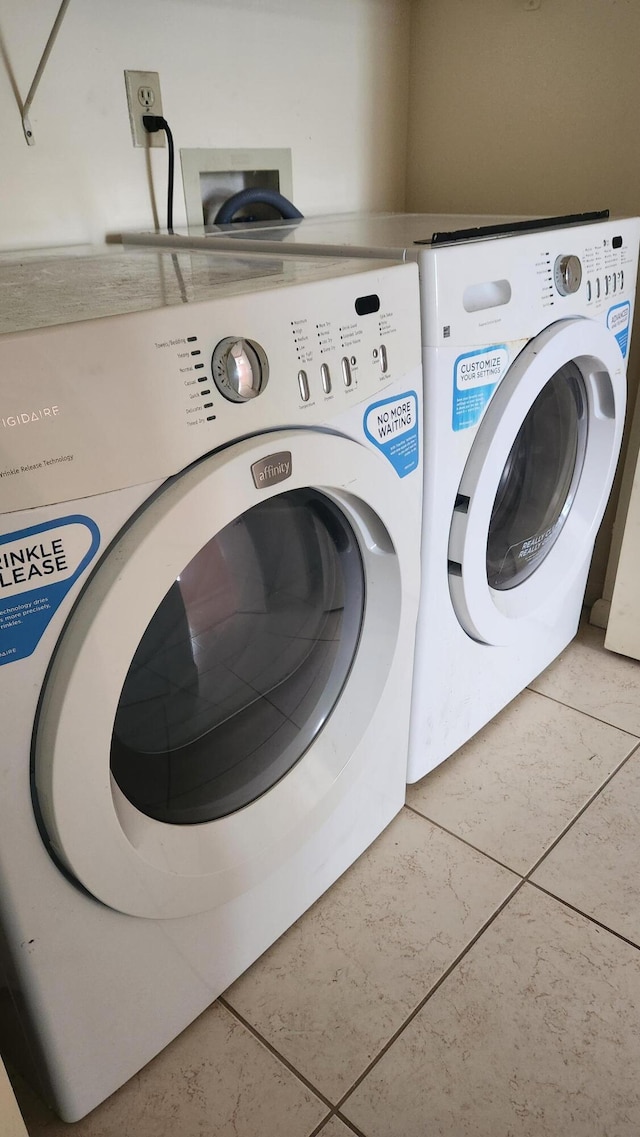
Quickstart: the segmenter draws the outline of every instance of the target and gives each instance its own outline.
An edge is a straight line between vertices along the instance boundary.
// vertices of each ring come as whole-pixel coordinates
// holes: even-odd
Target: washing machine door
[[[84,887],[103,902],[123,912],[152,917],[178,916],[209,909],[248,889],[295,852],[330,813],[362,768],[366,747],[357,747],[370,728],[391,670],[402,619],[401,568],[416,538],[398,507],[398,480],[392,468],[372,452],[345,438],[315,431],[281,432],[241,442],[194,465],[156,495],[108,551],[76,605],[56,651],[42,699],[33,748],[38,805],[53,852]]]
[[[620,448],[626,393],[624,362],[615,338],[601,325],[583,318],[559,321],[535,337],[517,357],[498,388],[479,427],[460,484],[451,525],[449,545],[449,583],[456,615],[469,635],[480,641],[495,645],[515,643],[524,633],[527,619],[536,617],[554,595],[563,594],[589,558],[611,487]]]

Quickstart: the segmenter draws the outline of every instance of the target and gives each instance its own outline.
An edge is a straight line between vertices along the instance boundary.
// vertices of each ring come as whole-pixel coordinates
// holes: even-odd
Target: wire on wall
[[[175,164],[174,153],[174,145],[172,133],[166,119],[161,116],[143,115],[143,125],[150,134],[162,130],[166,133],[168,148],[168,178],[167,201],[167,231],[173,235],[173,207],[174,185],[174,168]]]

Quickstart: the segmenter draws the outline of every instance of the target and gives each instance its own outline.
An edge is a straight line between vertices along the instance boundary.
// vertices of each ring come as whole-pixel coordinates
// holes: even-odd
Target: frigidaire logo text
[[[257,489],[262,489],[282,481],[291,476],[292,468],[292,460],[291,451],[274,453],[251,465],[251,470],[254,483]]]
[[[25,425],[35,422],[52,418],[59,414],[59,407],[56,405],[48,407],[40,408],[33,410],[19,412],[13,415],[9,415],[0,419],[0,422],[3,428],[7,428]]]

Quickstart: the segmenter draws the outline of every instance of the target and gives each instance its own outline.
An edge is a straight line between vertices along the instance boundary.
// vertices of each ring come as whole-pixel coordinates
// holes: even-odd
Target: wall
[[[26,146],[17,101],[26,95],[59,6],[59,0],[0,0],[0,117],[2,139],[0,249],[103,240],[106,233],[153,226],[153,215],[147,165],[162,217],[166,190],[166,150],[145,152],[132,146],[124,89],[123,69],[159,71],[165,112],[178,148],[291,146],[295,202],[304,213],[404,207],[410,0],[201,0],[72,0],[33,104],[30,116],[36,145]],[[184,221],[181,178],[177,168],[176,226]]]
[[[635,0],[541,0],[537,10],[527,10],[524,0],[414,0],[409,125],[407,208],[414,210],[555,214],[606,207],[617,214],[640,213],[640,150],[636,138],[637,109],[640,105],[640,70],[637,59],[640,40],[640,4]],[[617,485],[598,541],[587,596],[589,604],[602,594],[617,496]],[[636,321],[629,368],[630,411],[637,391],[640,354],[640,320]]]

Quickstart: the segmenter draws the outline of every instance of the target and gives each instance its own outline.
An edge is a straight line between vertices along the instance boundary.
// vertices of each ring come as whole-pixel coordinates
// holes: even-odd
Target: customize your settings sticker
[[[419,459],[418,410],[418,395],[412,390],[401,395],[374,403],[366,411],[363,421],[365,434],[391,463],[399,476],[403,477],[416,469]]]
[[[74,515],[0,536],[0,666],[30,656],[35,649],[47,626],[66,594],[98,551],[100,536],[98,527],[91,518],[81,515]]]
[[[507,369],[509,362],[508,348],[504,344],[492,346],[466,353],[458,357],[454,362],[452,424],[454,432],[466,429],[477,424],[495,388]]]

